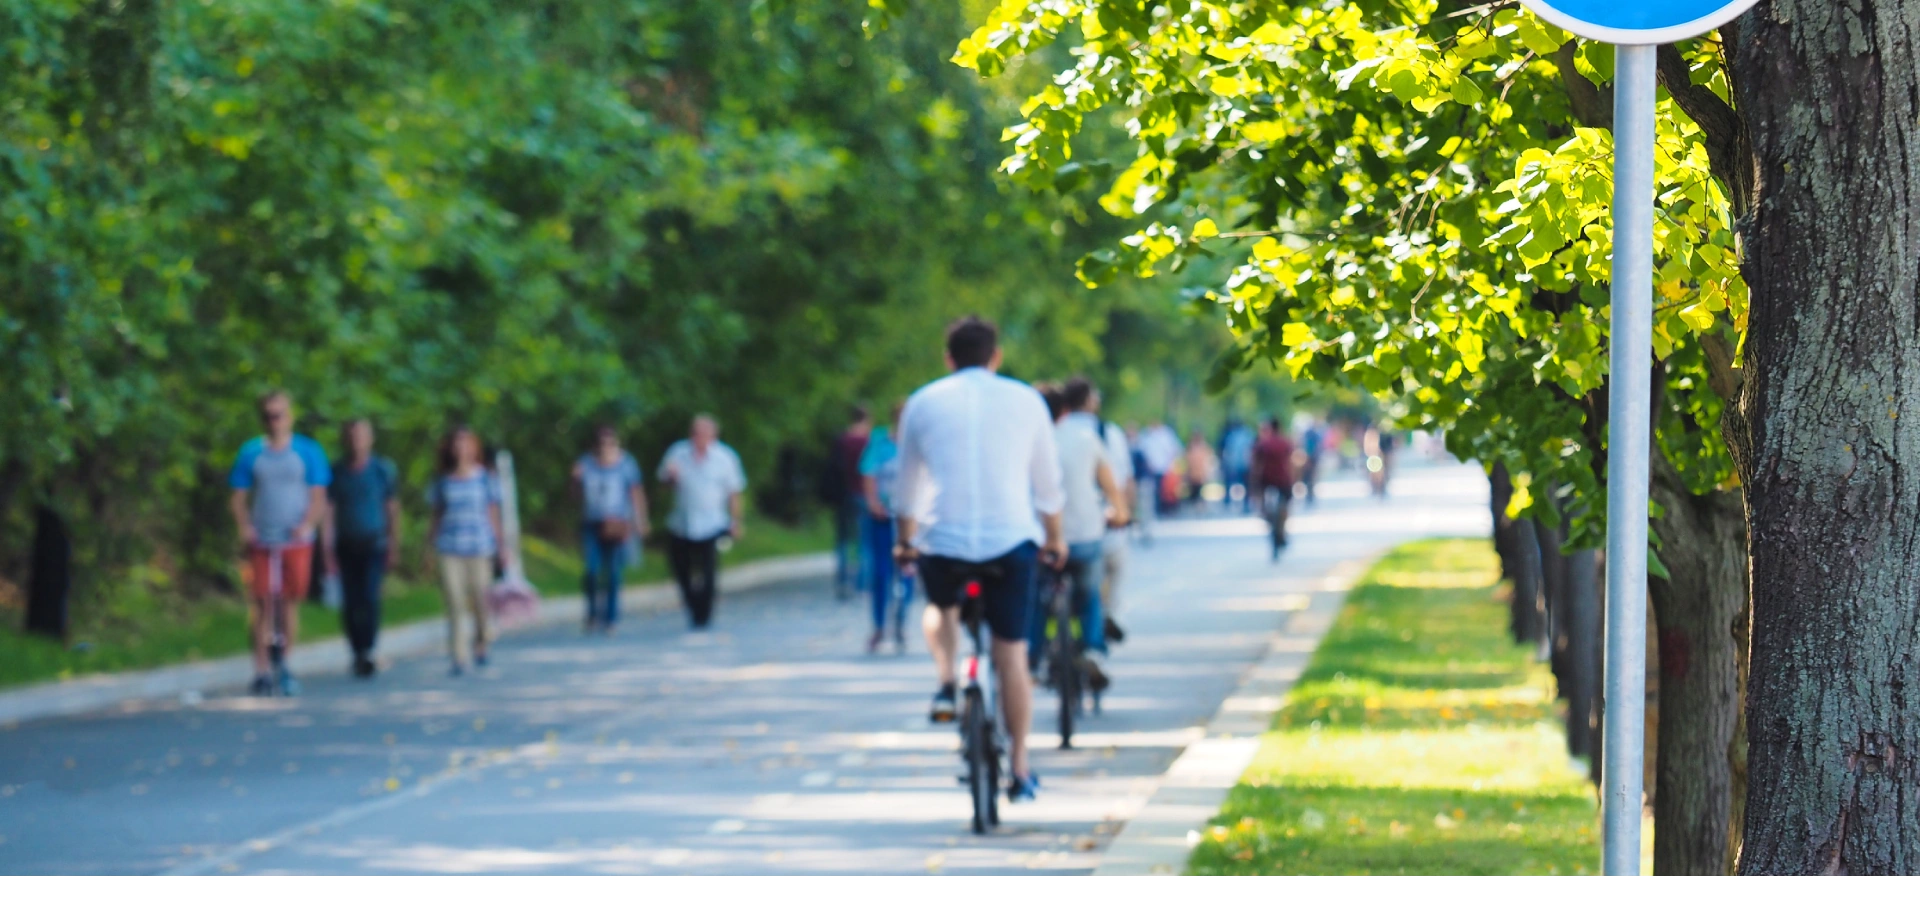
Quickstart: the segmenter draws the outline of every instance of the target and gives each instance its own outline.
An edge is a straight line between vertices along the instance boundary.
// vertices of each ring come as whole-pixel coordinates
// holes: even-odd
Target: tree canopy
[[[0,181],[0,484],[0,572],[18,573],[31,504],[51,501],[74,521],[83,557],[104,567],[147,561],[216,580],[229,569],[224,474],[234,448],[254,431],[252,399],[273,386],[292,391],[306,429],[334,448],[331,424],[370,414],[411,485],[423,485],[437,433],[457,419],[519,455],[526,512],[562,521],[566,469],[597,421],[617,423],[640,453],[655,452],[699,410],[716,412],[765,492],[810,490],[780,458],[815,454],[855,400],[881,408],[939,370],[939,328],[962,311],[1001,319],[1016,361],[1034,376],[1091,370],[1112,380],[1120,402],[1149,410],[1168,381],[1224,345],[1209,329],[1151,290],[1087,293],[1059,263],[1111,239],[1113,230],[994,178],[995,122],[1018,101],[944,62],[965,28],[957,10],[929,7],[908,13],[908,26],[868,40],[856,4],[823,0],[749,4],[614,0],[532,5],[473,0],[334,2],[0,1],[0,94],[7,98]]]

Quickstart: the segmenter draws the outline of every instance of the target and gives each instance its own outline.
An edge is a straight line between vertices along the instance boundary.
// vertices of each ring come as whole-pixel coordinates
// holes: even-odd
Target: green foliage
[[[1014,359],[1031,376],[1094,370],[1149,393],[1165,380],[1156,369],[1194,368],[1211,358],[1200,340],[1192,362],[1165,345],[1197,333],[1185,312],[1146,291],[1087,293],[1061,264],[1117,236],[1074,217],[1067,205],[1013,193],[992,177],[993,126],[1015,103],[942,61],[965,27],[956,9],[931,4],[898,13],[898,27],[867,39],[855,0],[738,3],[622,0],[526,5],[485,0],[177,3],[158,0],[0,0],[0,385],[0,579],[20,580],[32,503],[52,501],[74,526],[86,589],[97,593],[128,563],[153,563],[187,593],[229,580],[232,547],[224,475],[234,449],[255,430],[252,399],[271,386],[292,390],[303,429],[334,449],[333,426],[352,416],[372,415],[417,508],[439,432],[462,419],[519,459],[523,507],[536,529],[571,530],[565,473],[596,422],[614,422],[649,464],[696,411],[713,410],[746,460],[763,511],[792,519],[812,489],[810,466],[851,400],[887,404],[940,370],[939,328],[963,311],[1000,318]]]
[[[960,46],[954,61],[990,76],[1054,42],[1072,42],[1071,61],[1029,97],[1021,119],[1007,129],[1006,173],[1033,189],[1072,189],[1094,172],[1110,173],[1100,205],[1115,216],[1150,218],[1133,235],[1084,259],[1078,274],[1090,283],[1161,273],[1205,257],[1237,260],[1209,293],[1244,348],[1232,361],[1277,360],[1297,377],[1353,383],[1394,401],[1406,424],[1446,430],[1453,450],[1565,492],[1579,542],[1597,541],[1604,504],[1603,468],[1611,193],[1610,136],[1603,127],[1578,127],[1579,93],[1600,97],[1584,107],[1603,110],[1612,61],[1607,48],[1581,44],[1518,8],[1383,0],[1255,4],[1217,0],[1004,0]],[[1700,130],[1663,98],[1659,124],[1656,349],[1667,377],[1660,441],[1699,491],[1732,485],[1732,466],[1716,432],[1727,372],[1714,370],[1704,344],[1737,345],[1747,317],[1728,200],[1711,176]],[[1111,115],[1125,118],[1132,159],[1088,159],[1082,130]],[[1686,50],[1694,82],[1727,97],[1718,44],[1701,40]],[[1544,518],[1557,518],[1559,503],[1530,506]]]
[[[1545,666],[1505,638],[1504,606],[1489,601],[1499,568],[1485,541],[1437,540],[1401,546],[1383,559],[1353,591],[1263,740],[1261,750],[1188,860],[1194,874],[1583,874],[1596,871],[1599,851],[1592,788],[1568,764],[1556,718],[1552,677]]]

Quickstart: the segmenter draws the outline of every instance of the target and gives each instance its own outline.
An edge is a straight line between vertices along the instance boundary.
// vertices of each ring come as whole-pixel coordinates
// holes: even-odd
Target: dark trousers
[[[614,625],[618,622],[621,585],[621,571],[625,561],[625,542],[608,542],[602,539],[597,522],[582,526],[583,559],[584,563],[583,594],[586,604],[586,620],[588,625]]]
[[[861,566],[861,523],[867,516],[864,499],[849,495],[836,505],[834,518],[835,538],[835,585],[837,593],[849,594],[861,587],[864,581],[864,571]]]
[[[356,541],[348,539],[341,542],[335,553],[339,562],[342,593],[342,618],[343,628],[356,660],[370,660],[377,639],[381,616],[381,590],[386,567],[386,548],[376,541]]]
[[[692,624],[696,629],[708,627],[715,603],[717,566],[717,537],[697,541],[674,535],[669,542],[669,563],[680,590]]]

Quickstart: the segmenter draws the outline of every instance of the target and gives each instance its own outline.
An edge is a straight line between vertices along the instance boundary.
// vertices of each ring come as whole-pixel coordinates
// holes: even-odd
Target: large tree
[[[1245,254],[1245,263],[1209,294],[1243,342],[1235,364],[1274,359],[1304,377],[1351,380],[1399,401],[1409,422],[1447,429],[1454,451],[1514,473],[1514,508],[1541,517],[1548,536],[1570,515],[1572,547],[1593,546],[1604,523],[1606,372],[1611,57],[1511,8],[1385,0],[1264,6],[1222,2],[1004,2],[960,49],[958,61],[992,75],[1062,35],[1077,38],[1076,63],[1031,99],[1005,168],[1028,185],[1069,189],[1107,172],[1106,209],[1157,220],[1081,267],[1088,281],[1161,271],[1203,254]],[[1656,810],[1656,860],[1660,872],[1726,872],[1739,799],[1739,637],[1746,586],[1738,484],[1719,425],[1739,379],[1732,352],[1747,317],[1727,194],[1712,165],[1714,145],[1677,100],[1726,102],[1718,47],[1710,42],[1667,54],[1665,72],[1676,98],[1663,104],[1660,134],[1659,461],[1658,580],[1651,586],[1664,642]],[[1075,137],[1108,107],[1124,109],[1137,151],[1130,160],[1090,159]]]
[[[1753,306],[1745,357],[1748,374],[1741,406],[1752,448],[1742,467],[1747,485],[1753,572],[1752,678],[1749,686],[1750,782],[1741,872],[1757,874],[1917,874],[1920,867],[1920,708],[1912,700],[1920,678],[1920,357],[1920,1],[1769,0],[1729,30],[1739,114],[1749,135],[1757,202],[1742,226]]]

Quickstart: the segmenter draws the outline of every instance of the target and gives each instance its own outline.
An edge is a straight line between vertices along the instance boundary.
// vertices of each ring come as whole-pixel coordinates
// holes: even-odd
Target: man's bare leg
[[[955,684],[957,680],[956,660],[958,649],[958,607],[942,609],[929,603],[925,607],[923,614],[923,630],[928,646],[933,657],[939,682],[942,686]]]
[[[1032,696],[1033,690],[1027,664],[1027,641],[1005,641],[996,637],[993,641],[994,666],[999,678],[1003,713],[1009,736],[1010,767],[1014,776],[1023,778],[1030,774],[1027,755],[1027,740],[1030,729],[1033,703]]]
[[[252,599],[250,603],[250,627],[254,672],[257,677],[269,674],[270,668],[269,649],[272,637],[272,610],[269,604],[273,600]]]
[[[302,598],[290,597],[283,597],[280,601],[282,630],[285,638],[284,653],[290,654],[296,643],[299,623],[298,612]]]

